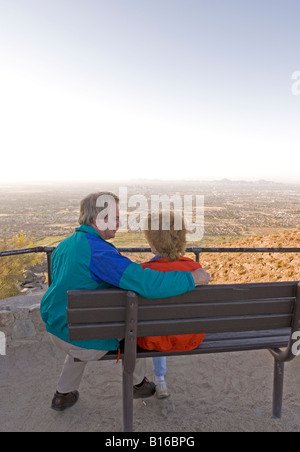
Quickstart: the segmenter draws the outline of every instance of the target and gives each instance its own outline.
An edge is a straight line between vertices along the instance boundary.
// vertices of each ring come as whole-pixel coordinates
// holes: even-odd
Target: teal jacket
[[[191,272],[173,272],[163,273],[143,268],[118,252],[117,248],[112,244],[104,240],[92,226],[83,225],[76,229],[74,234],[60,243],[53,253],[51,263],[52,283],[41,302],[41,316],[46,325],[47,331],[65,341],[83,348],[101,350],[116,350],[119,346],[118,339],[79,341],[70,341],[68,332],[67,315],[67,291],[76,289],[87,290],[104,289],[112,286],[127,290],[132,290],[146,298],[162,298],[177,295],[194,289],[195,285]]]

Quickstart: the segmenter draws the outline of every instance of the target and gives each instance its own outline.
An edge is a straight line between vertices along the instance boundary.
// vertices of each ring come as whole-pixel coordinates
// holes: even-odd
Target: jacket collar
[[[75,229],[75,232],[81,232],[88,233],[94,236],[95,236],[108,244],[116,248],[115,245],[109,242],[108,242],[102,238],[96,229],[90,225],[81,225],[80,227]]]
[[[84,225],[84,224],[74,230],[77,232],[81,232],[88,233],[97,237],[103,240],[104,240],[100,235],[96,229],[89,225]]]

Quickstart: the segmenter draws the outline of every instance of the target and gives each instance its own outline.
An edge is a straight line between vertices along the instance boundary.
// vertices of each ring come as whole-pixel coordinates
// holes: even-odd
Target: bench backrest
[[[69,334],[71,340],[102,339],[106,338],[125,337],[126,331],[132,327],[139,337],[161,335],[236,331],[267,330],[298,326],[299,318],[300,292],[298,282],[283,282],[278,283],[266,283],[223,285],[213,285],[198,287],[193,291],[174,297],[150,300],[139,296],[132,292],[128,292],[118,289],[111,289],[91,291],[79,290],[68,292],[68,312]],[[297,310],[297,319],[293,314]]]

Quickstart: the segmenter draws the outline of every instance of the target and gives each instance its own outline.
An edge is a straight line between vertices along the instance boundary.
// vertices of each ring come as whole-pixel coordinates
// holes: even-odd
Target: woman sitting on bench
[[[150,268],[159,272],[178,271],[193,271],[197,269],[202,268],[200,264],[191,259],[184,256],[186,248],[186,229],[182,216],[171,211],[166,212],[162,212],[154,214],[149,214],[145,226],[144,233],[155,257],[148,262],[142,264],[142,268]],[[162,351],[180,351],[191,350],[199,346],[203,341],[205,334],[189,334],[187,335],[158,336],[138,338],[138,345],[144,349]],[[169,392],[165,380],[165,376],[167,371],[166,362],[166,357],[155,357],[153,360],[156,388],[156,394],[159,399],[165,398],[169,396]]]

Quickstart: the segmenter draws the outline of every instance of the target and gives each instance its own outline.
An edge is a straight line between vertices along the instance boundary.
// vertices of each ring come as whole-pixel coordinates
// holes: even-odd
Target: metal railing
[[[187,247],[186,250],[187,253],[193,253],[197,262],[199,262],[200,254],[205,253],[300,253],[300,248],[296,247],[284,248],[246,248],[240,247],[236,248],[220,247],[215,248],[205,247]],[[0,257],[5,257],[33,253],[46,253],[47,257],[48,285],[50,286],[52,281],[51,272],[51,256],[56,247],[43,247],[35,247],[23,249],[14,250],[0,251]],[[151,253],[151,247],[119,247],[118,250],[124,253]]]
[[[11,256],[27,254],[34,253],[46,253],[47,257],[47,263],[48,281],[48,285],[50,286],[52,281],[51,274],[51,256],[53,252],[55,249],[55,247],[45,247],[39,246],[41,247],[35,247],[23,249],[14,250],[0,251],[0,257],[4,257]]]

